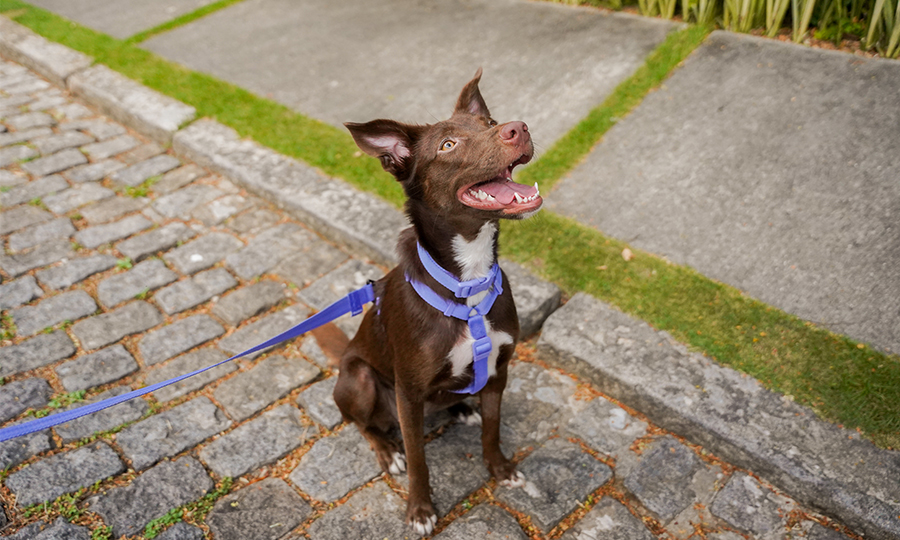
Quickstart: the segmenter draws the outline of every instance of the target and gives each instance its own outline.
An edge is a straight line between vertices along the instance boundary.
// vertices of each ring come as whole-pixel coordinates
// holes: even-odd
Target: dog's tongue
[[[509,181],[500,181],[496,182],[491,182],[478,187],[488,194],[493,196],[496,200],[502,204],[507,205],[513,202],[516,193],[525,198],[529,197],[535,194],[537,190],[534,186],[528,186]]]

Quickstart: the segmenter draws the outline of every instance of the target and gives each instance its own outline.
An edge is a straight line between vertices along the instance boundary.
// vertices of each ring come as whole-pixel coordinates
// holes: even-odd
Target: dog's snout
[[[506,143],[516,145],[527,143],[530,139],[530,136],[527,125],[523,122],[519,121],[515,121],[504,124],[500,129],[499,134],[502,140]]]

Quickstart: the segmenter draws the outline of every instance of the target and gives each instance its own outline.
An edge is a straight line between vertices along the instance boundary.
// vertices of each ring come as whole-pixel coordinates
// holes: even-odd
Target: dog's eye
[[[492,127],[494,127],[498,125],[498,124],[499,123],[492,119],[489,119],[489,125]]]
[[[445,140],[441,145],[441,150],[443,151],[447,151],[452,149],[456,144],[456,142],[452,140]]]

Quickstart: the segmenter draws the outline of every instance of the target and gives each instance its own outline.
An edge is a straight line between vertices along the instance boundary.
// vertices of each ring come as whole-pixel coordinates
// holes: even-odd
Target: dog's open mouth
[[[530,162],[531,156],[523,154],[495,177],[489,180],[468,185],[459,190],[457,194],[458,199],[464,204],[475,209],[491,211],[501,211],[505,214],[513,215],[536,210],[542,205],[542,201],[537,182],[532,186],[523,185],[512,181],[512,171],[518,165]]]

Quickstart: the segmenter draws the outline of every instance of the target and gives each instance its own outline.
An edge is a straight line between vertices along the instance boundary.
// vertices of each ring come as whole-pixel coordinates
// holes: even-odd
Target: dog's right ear
[[[379,158],[384,169],[399,179],[405,179],[406,169],[420,130],[418,126],[411,126],[391,120],[380,119],[361,124],[348,122],[344,124],[350,132],[359,148],[368,155]]]

